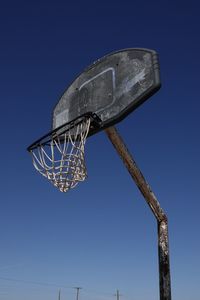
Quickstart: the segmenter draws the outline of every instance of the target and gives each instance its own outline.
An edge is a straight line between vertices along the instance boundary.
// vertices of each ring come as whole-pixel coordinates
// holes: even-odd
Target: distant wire
[[[107,299],[112,298],[112,300],[115,296],[116,295],[112,292],[102,292],[91,289],[84,288],[83,291],[84,293],[89,294],[93,294],[97,295],[102,296],[105,298],[106,297]],[[122,295],[121,293],[121,296],[124,300],[124,298],[127,299],[132,299],[133,297],[129,295],[127,295],[123,293]]]
[[[0,275],[0,280],[10,281],[15,282],[20,282],[28,284],[40,285],[45,286],[52,286],[60,288],[64,288],[71,289],[74,287],[70,286],[71,287],[67,286],[61,285],[53,283],[40,282],[36,281],[32,281],[20,279],[11,278],[7,277],[1,277]]]
[[[91,289],[93,290],[85,288],[84,287],[83,292],[89,293],[93,294],[91,293],[98,295],[110,296],[111,298],[113,295],[113,293],[111,292],[101,292]]]

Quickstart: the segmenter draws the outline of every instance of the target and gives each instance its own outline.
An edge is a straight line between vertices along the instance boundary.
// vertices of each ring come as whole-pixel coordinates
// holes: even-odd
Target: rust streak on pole
[[[128,171],[138,187],[157,220],[158,228],[158,241],[159,263],[159,267],[160,289],[160,300],[171,300],[171,292],[170,273],[169,256],[168,233],[168,223],[166,215],[160,206],[158,201],[137,165],[133,158],[129,152],[125,144],[114,126],[104,129],[108,137],[124,163]]]

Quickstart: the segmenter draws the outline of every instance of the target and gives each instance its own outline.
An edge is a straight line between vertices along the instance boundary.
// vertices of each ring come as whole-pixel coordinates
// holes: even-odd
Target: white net
[[[90,123],[90,118],[85,118],[78,124],[64,133],[60,134],[54,134],[53,138],[47,143],[38,146],[30,151],[32,155],[33,164],[37,171],[49,180],[55,186],[62,192],[66,192],[70,189],[75,187],[78,182],[85,180],[87,176],[87,172],[85,164],[84,153],[84,148],[86,139],[89,131]]]

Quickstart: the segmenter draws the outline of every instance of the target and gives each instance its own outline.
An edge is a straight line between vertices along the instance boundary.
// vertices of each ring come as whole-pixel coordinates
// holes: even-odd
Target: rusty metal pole
[[[160,299],[163,300],[170,300],[171,298],[171,292],[170,273],[169,252],[168,230],[168,227],[167,218],[160,221],[158,221],[158,243],[159,263],[159,270],[160,290]]]
[[[167,217],[151,189],[149,185],[146,181],[144,177],[133,158],[129,152],[125,144],[114,126],[104,129],[108,137],[124,163],[131,176],[135,182],[153,213],[157,220],[158,228],[158,242],[159,264],[159,268],[160,290],[160,300],[171,300],[171,292],[170,273],[169,254],[168,231],[168,226]]]

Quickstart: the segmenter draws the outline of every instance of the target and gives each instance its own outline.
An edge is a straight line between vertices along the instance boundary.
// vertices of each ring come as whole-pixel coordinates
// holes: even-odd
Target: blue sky
[[[51,129],[51,111],[59,97],[75,76],[95,60],[109,52],[128,47],[140,47],[154,49],[159,53],[160,58],[162,89],[117,126],[127,145],[168,216],[169,222],[171,271],[173,299],[192,300],[199,299],[200,266],[199,257],[200,248],[199,229],[199,173],[200,163],[199,152],[200,148],[199,133],[200,120],[199,87],[199,55],[200,51],[199,34],[199,7],[197,1],[104,1],[18,1],[2,2],[0,12],[0,37],[1,41],[0,54],[1,143],[0,252],[0,300],[57,299],[59,287],[62,289],[62,299],[75,300],[75,285],[83,288],[80,293],[80,300],[110,300],[115,298],[116,288],[120,290],[122,300],[152,300],[159,299],[156,221],[103,131],[88,139],[86,146],[86,160],[89,178],[67,194],[61,193],[38,174],[32,167],[31,159],[25,147]]]

